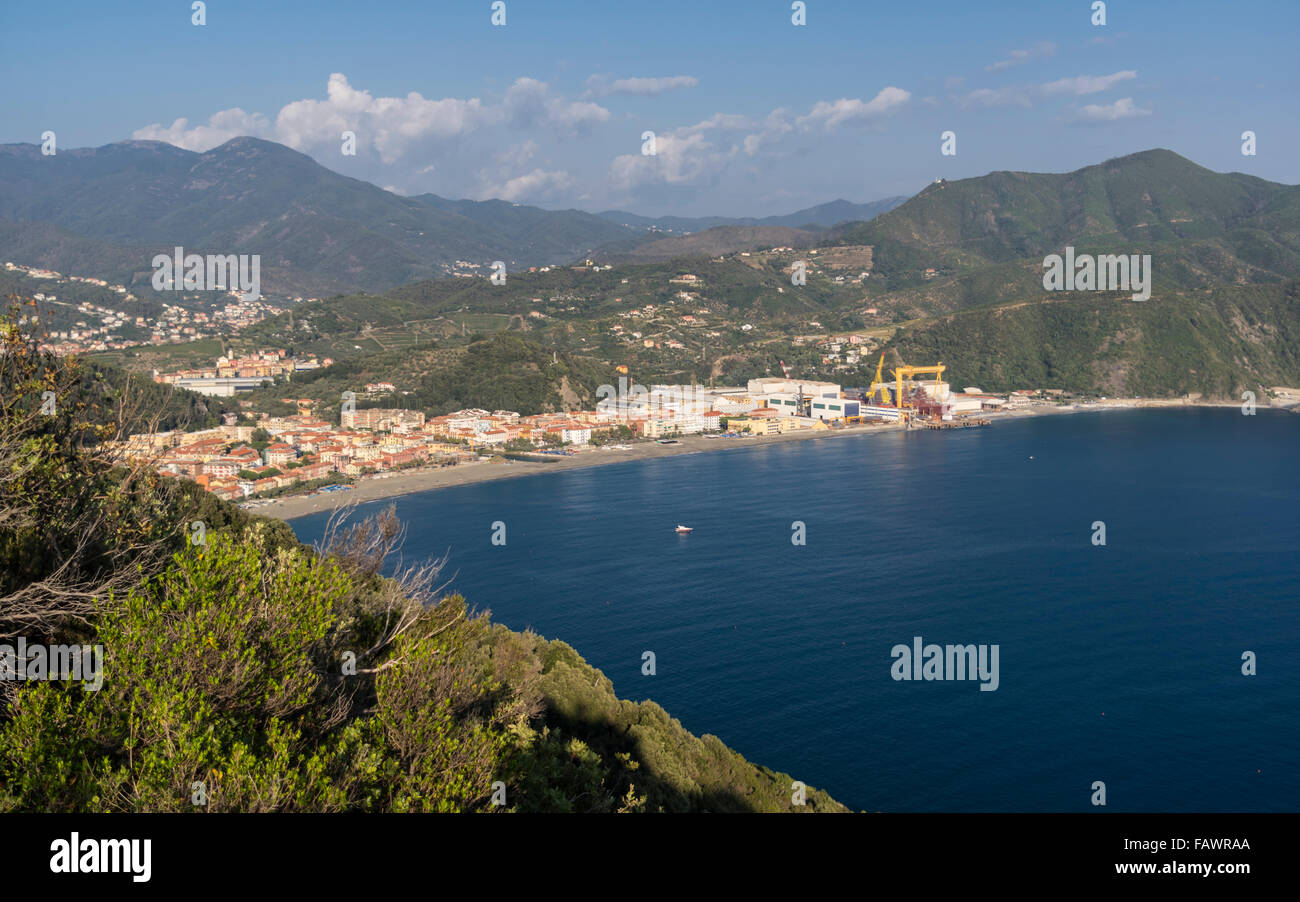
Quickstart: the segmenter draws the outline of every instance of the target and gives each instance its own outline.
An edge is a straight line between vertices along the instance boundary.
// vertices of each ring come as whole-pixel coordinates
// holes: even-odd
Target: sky
[[[804,0],[804,25],[796,25],[790,0],[504,1],[505,25],[493,25],[492,0],[298,2],[208,0],[203,25],[194,24],[191,0],[8,2],[0,8],[0,143],[40,143],[43,131],[54,131],[60,148],[96,146],[129,139],[162,140],[200,153],[242,134],[273,140],[308,154],[323,166],[400,193],[501,199],[553,209],[626,210],[647,215],[775,216],[839,198],[860,202],[914,193],[938,177],[957,179],[999,170],[1062,172],[1154,147],[1166,147],[1216,171],[1240,171],[1288,184],[1300,183],[1300,64],[1294,42],[1300,31],[1300,3],[1295,0],[1107,0],[1104,25],[1094,24],[1093,0]],[[1244,131],[1255,132],[1255,155],[1242,155]],[[355,133],[355,156],[345,153],[343,132]]]

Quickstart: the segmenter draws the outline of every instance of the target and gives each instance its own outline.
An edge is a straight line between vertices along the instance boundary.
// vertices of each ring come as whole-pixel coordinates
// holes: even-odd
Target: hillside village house
[[[297,459],[297,452],[293,446],[281,443],[268,445],[264,452],[264,458],[268,466],[279,466]]]

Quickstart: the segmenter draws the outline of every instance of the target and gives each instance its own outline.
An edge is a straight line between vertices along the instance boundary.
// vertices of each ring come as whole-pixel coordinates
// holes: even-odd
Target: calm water
[[[655,699],[694,733],[714,733],[750,759],[818,786],[852,807],[871,810],[1088,811],[1093,780],[1105,781],[1110,811],[1300,811],[1300,416],[1264,411],[1250,418],[1235,410],[1102,411],[998,423],[986,429],[821,439],[651,460],[447,489],[397,500],[398,514],[411,525],[406,557],[450,553],[455,588],[506,625],[565,640],[610,677],[621,697]],[[974,681],[894,681],[890,649],[917,636],[938,644],[998,644],[1000,687],[983,693]],[[316,515],[293,523],[301,539],[315,540],[325,518]],[[506,546],[490,545],[491,523],[507,523]],[[1258,676],[1241,675],[1245,650],[1258,655]],[[644,650],[656,652],[657,675],[640,674]],[[1105,521],[1107,545],[1092,545],[1092,523]],[[790,542],[795,520],[806,523],[807,546]],[[687,538],[673,533],[678,522],[696,528]]]

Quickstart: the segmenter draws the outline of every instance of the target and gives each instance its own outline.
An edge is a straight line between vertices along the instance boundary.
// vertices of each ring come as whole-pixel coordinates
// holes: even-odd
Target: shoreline
[[[495,459],[488,461],[473,461],[449,467],[422,469],[388,476],[366,478],[347,491],[271,499],[267,504],[246,508],[249,513],[277,518],[286,521],[356,503],[363,503],[443,488],[644,460],[818,438],[831,438],[843,435],[865,435],[904,431],[900,425],[889,424],[878,426],[857,426],[822,432],[809,430],[780,435],[740,438],[706,437],[702,435],[683,436],[670,446],[653,442],[636,442],[624,450],[601,448],[584,451],[571,456],[558,457],[549,462]]]
[[[679,438],[677,444],[663,445],[653,442],[639,442],[621,450],[608,447],[587,450],[549,462],[495,459],[457,464],[450,467],[421,469],[362,479],[351,490],[270,499],[246,508],[250,514],[277,518],[286,521],[347,506],[445,488],[627,462],[785,442],[845,436],[883,434],[906,431],[902,425],[892,424],[842,427],[827,431],[804,430],[780,435],[729,438],[694,435]],[[1113,401],[1079,406],[1036,405],[1023,409],[980,414],[994,423],[1030,417],[1114,410],[1129,410],[1160,407],[1197,408],[1239,408],[1240,403],[1151,399],[1135,399],[1122,402]]]

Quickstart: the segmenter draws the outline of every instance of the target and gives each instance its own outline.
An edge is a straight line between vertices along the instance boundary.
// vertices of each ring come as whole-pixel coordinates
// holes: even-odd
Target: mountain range
[[[473,272],[499,259],[512,269],[579,261],[605,245],[628,249],[664,236],[646,224],[573,210],[554,211],[497,200],[451,200],[430,194],[405,197],[329,170],[306,155],[272,142],[242,136],[201,154],[156,141],[126,141],[95,148],[64,150],[46,157],[35,144],[0,145],[0,254],[9,260],[134,284],[147,291],[152,256],[182,245],[189,254],[260,254],[263,289],[274,293],[300,295],[383,290],[427,278],[447,275],[462,261],[461,272]],[[778,218],[816,225],[843,216],[862,217],[879,206],[836,202]],[[702,219],[689,229],[678,223],[677,232],[707,227]]]
[[[628,227],[646,229],[669,233],[687,234],[723,226],[748,227],[782,227],[795,229],[826,228],[845,222],[869,220],[900,205],[909,198],[903,196],[896,196],[865,204],[855,204],[841,199],[784,215],[759,218],[699,217],[666,216],[653,218],[622,211],[608,211],[597,214],[601,217]]]

